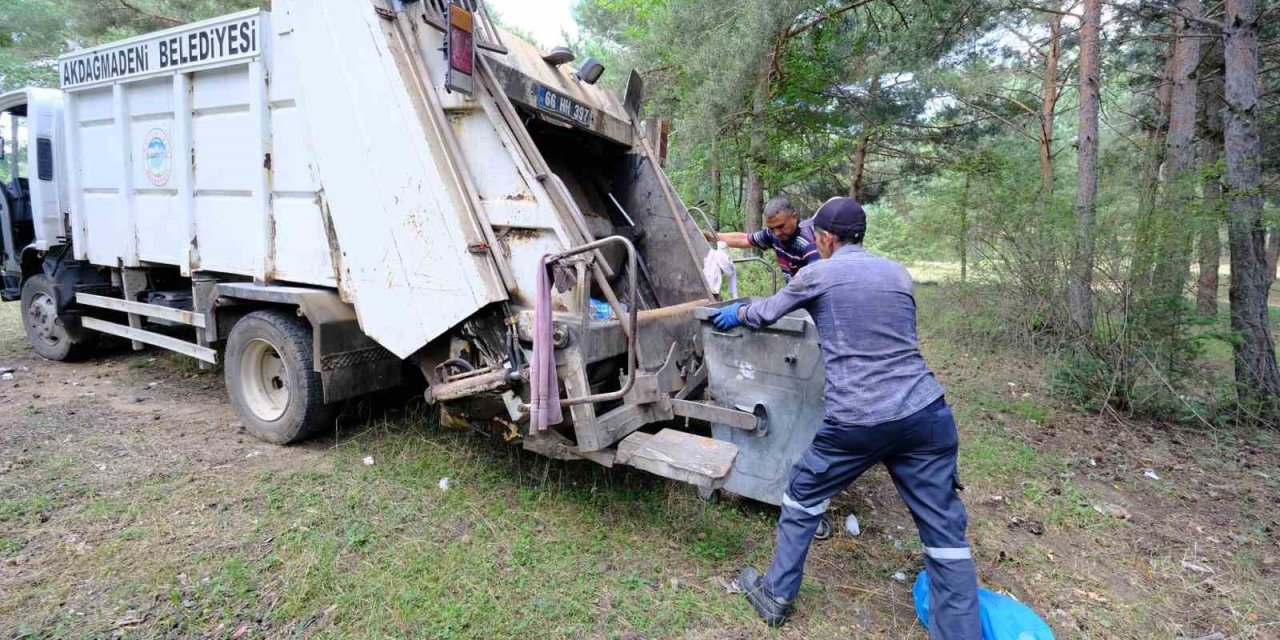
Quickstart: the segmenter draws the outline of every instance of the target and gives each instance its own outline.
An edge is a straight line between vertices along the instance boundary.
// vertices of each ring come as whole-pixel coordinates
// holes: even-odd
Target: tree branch
[[[1040,47],[1040,45],[1034,42],[1028,37],[1012,27],[1006,27],[1007,30],[1025,44],[1031,48],[1032,52],[1042,58],[1047,57]]]
[[[132,0],[116,0],[121,7],[170,26],[178,26],[187,24],[187,21],[150,11],[138,6]]]
[[[951,97],[964,104],[985,113],[989,116],[996,119],[1005,124],[1015,131],[1035,142],[1040,143],[1039,137],[1029,134],[1026,130],[1024,125],[1020,125],[999,114],[984,107],[978,104],[968,101],[961,97],[953,94]]]
[[[798,36],[814,28],[820,24],[826,21],[839,16],[852,10],[871,3],[874,0],[860,0],[829,12],[799,27],[793,29],[784,35],[784,40]]]
[[[1082,15],[1064,11],[1035,5],[1014,3],[1016,4],[1009,5],[1013,8],[1021,8],[1036,11],[1081,19]]]
[[[984,95],[994,98],[1008,101],[1025,111],[1028,114],[1034,116],[1038,115],[1038,111],[1034,109],[1022,102],[1014,98],[990,92],[983,92]]]
[[[1180,7],[1175,4],[1167,8],[1174,14],[1190,23],[1197,23],[1211,28],[1215,31],[1220,31],[1224,29],[1225,25],[1224,23],[1208,19],[1198,16],[1188,14],[1182,11]]]

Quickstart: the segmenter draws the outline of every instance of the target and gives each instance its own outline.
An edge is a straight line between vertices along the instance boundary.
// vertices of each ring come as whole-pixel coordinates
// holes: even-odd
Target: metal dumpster
[[[720,332],[710,321],[725,303],[699,307],[696,317],[702,321],[702,336],[708,367],[708,399],[723,408],[765,414],[763,430],[750,431],[712,422],[714,439],[734,443],[738,448],[737,459],[723,486],[726,491],[774,505],[780,504],[792,467],[812,441],[821,425],[824,413],[823,396],[825,377],[817,328],[806,311],[795,311],[767,329],[758,331],[743,327]]]

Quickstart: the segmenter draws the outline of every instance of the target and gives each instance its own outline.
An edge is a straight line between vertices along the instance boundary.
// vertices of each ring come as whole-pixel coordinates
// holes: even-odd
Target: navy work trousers
[[[953,414],[942,397],[927,407],[907,418],[871,426],[825,424],[793,469],[778,521],[776,554],[763,581],[770,595],[791,602],[798,593],[809,548],[829,501],[874,465],[883,462],[915,521],[924,548],[926,569],[930,578],[930,636],[935,640],[982,640],[978,609],[976,572],[966,538],[967,515],[958,493],[957,463],[958,439]]]

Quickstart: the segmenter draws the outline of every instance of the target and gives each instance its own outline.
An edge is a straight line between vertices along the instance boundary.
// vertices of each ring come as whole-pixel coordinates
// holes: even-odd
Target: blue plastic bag
[[[1031,608],[1007,596],[980,587],[978,597],[982,631],[984,640],[1054,640],[1054,635],[1046,623]],[[918,619],[927,629],[929,624],[929,596],[930,582],[926,572],[920,571],[912,590],[913,598]]]
[[[591,313],[591,319],[598,321],[605,321],[615,319],[615,315],[612,308],[607,302],[593,298],[589,301]]]

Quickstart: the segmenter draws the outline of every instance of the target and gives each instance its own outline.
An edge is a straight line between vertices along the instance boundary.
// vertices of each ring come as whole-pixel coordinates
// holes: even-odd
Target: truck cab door
[[[3,300],[13,300],[18,296],[21,277],[20,252],[30,241],[33,234],[29,218],[26,214],[28,209],[24,192],[23,175],[25,171],[24,155],[20,146],[24,130],[25,104],[0,111],[0,181],[0,237],[3,241]]]
[[[64,211],[69,210],[64,171],[62,135],[63,130],[62,99],[60,92],[44,90],[31,90],[27,108],[26,183],[24,189],[32,228],[34,248],[44,251],[66,243],[68,236]]]

